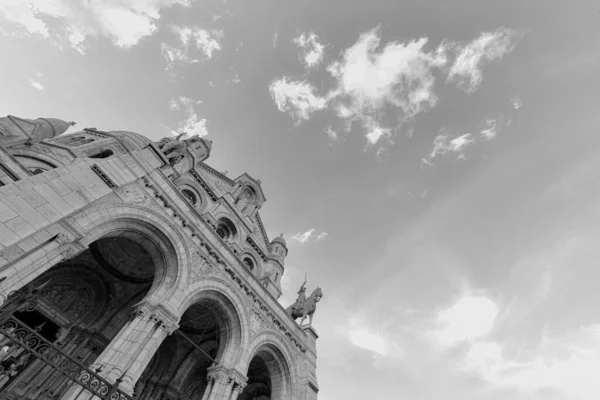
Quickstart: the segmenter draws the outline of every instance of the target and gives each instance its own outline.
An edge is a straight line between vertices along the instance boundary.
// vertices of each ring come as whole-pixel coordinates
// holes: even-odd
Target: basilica
[[[278,303],[288,250],[283,235],[269,240],[259,213],[266,200],[260,181],[245,173],[233,180],[206,164],[213,143],[202,138],[168,137],[155,143],[138,133],[87,128],[74,133],[64,134],[74,123],[51,118],[26,119],[9,116],[0,119],[0,399],[125,400],[315,400],[319,390],[316,374],[316,333],[311,320],[322,294],[320,287],[306,293],[303,284],[297,301],[286,310]]]

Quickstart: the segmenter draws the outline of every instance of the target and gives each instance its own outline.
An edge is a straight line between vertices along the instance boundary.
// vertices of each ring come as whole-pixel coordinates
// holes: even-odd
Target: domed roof
[[[279,234],[281,235],[275,238],[271,241],[271,244],[275,243],[279,243],[283,245],[286,249],[287,248],[287,244],[283,236],[283,234]]]
[[[44,139],[51,138],[58,136],[62,134],[68,130],[70,126],[75,125],[75,122],[68,122],[60,119],[52,118],[38,118],[34,121],[36,124],[36,128],[33,134],[40,139]]]
[[[127,149],[128,150],[133,151],[142,149],[146,147],[153,142],[150,139],[143,135],[134,132],[124,131],[109,131],[108,134],[116,138],[118,138]]]

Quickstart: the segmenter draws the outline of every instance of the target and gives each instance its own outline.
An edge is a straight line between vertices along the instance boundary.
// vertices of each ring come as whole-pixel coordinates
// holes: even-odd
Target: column
[[[208,398],[211,392],[213,385],[213,379],[209,377],[208,378],[208,382],[203,395],[202,400],[208,400]]]
[[[150,316],[150,322],[155,326],[150,337],[132,360],[128,365],[121,384],[121,389],[129,394],[133,394],[133,389],[135,384],[139,378],[165,338],[170,335],[179,328],[174,317],[161,310],[154,310]]]
[[[247,384],[244,382],[236,382],[231,394],[231,396],[229,400],[236,400],[243,391]]]
[[[209,368],[208,376],[214,380],[213,384],[212,389],[209,396],[207,400],[228,400],[231,392],[231,386],[230,381],[227,370],[221,366],[217,366]]]

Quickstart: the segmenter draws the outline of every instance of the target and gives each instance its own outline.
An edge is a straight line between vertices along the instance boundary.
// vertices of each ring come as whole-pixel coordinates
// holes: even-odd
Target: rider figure
[[[298,292],[298,297],[296,301],[293,305],[292,308],[293,310],[302,311],[306,299],[305,290],[306,292],[305,284],[306,286],[306,282],[305,280]]]

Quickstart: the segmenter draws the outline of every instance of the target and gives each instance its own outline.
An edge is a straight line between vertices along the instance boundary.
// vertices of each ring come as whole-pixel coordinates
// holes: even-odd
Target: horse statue
[[[295,303],[289,306],[285,311],[295,320],[301,317],[300,325],[302,326],[303,321],[305,320],[308,315],[309,319],[309,325],[312,325],[312,321],[314,313],[316,309],[316,305],[319,300],[323,297],[323,294],[320,287],[317,287],[311,294],[308,298],[305,298],[304,291],[305,293],[305,282],[302,286],[298,292],[299,296]]]

